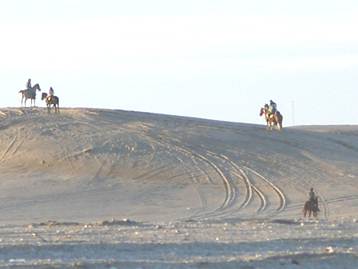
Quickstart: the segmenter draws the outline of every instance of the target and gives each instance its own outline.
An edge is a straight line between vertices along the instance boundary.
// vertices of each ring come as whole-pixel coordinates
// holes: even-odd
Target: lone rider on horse
[[[314,202],[316,198],[316,195],[313,189],[314,188],[311,188],[309,194],[309,200],[312,202]]]
[[[304,217],[306,217],[307,212],[309,217],[310,217],[312,213],[314,217],[317,217],[319,211],[320,211],[318,203],[318,195],[317,197],[314,191],[313,188],[311,188],[309,194],[309,200],[305,203],[303,213],[304,213]]]
[[[277,109],[277,105],[274,101],[270,100],[269,110],[270,114],[274,114],[273,115],[276,113]]]
[[[270,105],[266,103],[260,110],[260,116],[264,115],[266,120],[267,125],[267,129],[271,129],[271,131],[274,126],[277,126],[278,130],[280,130],[282,129],[282,125],[283,117],[281,113],[277,110],[277,105],[274,101],[270,100]]]
[[[52,87],[50,87],[49,92],[47,99],[49,102],[51,101],[54,95],[54,91]]]
[[[31,78],[29,78],[26,84],[26,89],[28,90],[32,90],[31,82]]]

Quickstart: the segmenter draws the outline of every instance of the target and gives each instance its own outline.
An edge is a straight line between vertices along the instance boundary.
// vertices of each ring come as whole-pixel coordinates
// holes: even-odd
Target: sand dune
[[[55,220],[59,222],[97,223],[107,219],[130,219],[142,223],[163,223],[164,226],[174,222],[185,223],[229,223],[234,230],[236,223],[278,221],[295,222],[302,214],[302,206],[308,195],[309,188],[314,187],[319,197],[321,211],[318,219],[325,222],[357,218],[358,206],[358,126],[309,126],[286,128],[281,132],[270,132],[262,125],[223,122],[192,118],[115,110],[87,109],[63,109],[59,115],[49,114],[42,108],[3,108],[0,112],[0,222],[4,225],[20,225]],[[237,263],[227,263],[228,267]]]

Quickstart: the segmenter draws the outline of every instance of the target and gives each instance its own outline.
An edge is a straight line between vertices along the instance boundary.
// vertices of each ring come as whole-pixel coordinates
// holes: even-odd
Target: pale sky
[[[298,0],[182,0],[178,1],[162,0],[0,0],[0,80],[1,86],[0,107],[11,107],[20,106],[19,90],[24,88],[28,78],[32,78],[33,83],[39,83],[43,91],[47,91],[51,85],[59,97],[63,107],[87,107],[132,110],[250,123],[265,123],[258,115],[260,107],[271,99],[277,102],[278,108],[284,116],[284,125],[331,124],[358,124],[358,16],[358,0]],[[37,105],[44,105],[38,97]]]

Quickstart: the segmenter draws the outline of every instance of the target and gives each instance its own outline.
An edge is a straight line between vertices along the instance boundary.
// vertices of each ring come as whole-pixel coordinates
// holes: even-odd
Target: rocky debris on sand
[[[111,219],[113,220],[105,220],[100,223],[100,225],[106,226],[121,225],[132,226],[139,225],[139,223],[138,222],[127,219],[117,220],[113,218]]]

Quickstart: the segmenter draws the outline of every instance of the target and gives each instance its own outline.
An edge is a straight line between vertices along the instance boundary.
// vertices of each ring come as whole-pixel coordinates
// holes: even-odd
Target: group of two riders
[[[52,101],[51,100],[54,95],[54,91],[52,87],[50,87],[47,99],[48,101]],[[28,90],[32,91],[30,90],[32,90],[31,79],[32,78],[29,78],[26,84],[27,91]]]

